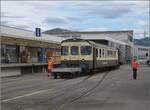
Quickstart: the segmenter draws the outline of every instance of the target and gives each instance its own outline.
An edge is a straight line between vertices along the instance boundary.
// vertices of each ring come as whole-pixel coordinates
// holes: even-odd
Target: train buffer
[[[60,67],[58,68],[53,68],[52,71],[53,75],[56,75],[60,77],[61,78],[63,78],[65,76],[71,76],[72,77],[77,76],[81,73],[82,69],[78,67]]]

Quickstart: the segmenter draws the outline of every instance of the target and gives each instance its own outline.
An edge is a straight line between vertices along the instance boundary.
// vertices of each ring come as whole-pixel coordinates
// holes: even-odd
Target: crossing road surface
[[[35,74],[24,75],[20,77],[16,77],[2,78],[1,98],[2,106],[2,110],[150,110],[150,67],[141,65],[138,71],[138,80],[134,80],[131,78],[132,72],[129,65],[124,65],[117,69],[110,71],[101,72],[90,76],[85,76],[72,79],[56,79],[46,77],[46,74],[43,73]]]

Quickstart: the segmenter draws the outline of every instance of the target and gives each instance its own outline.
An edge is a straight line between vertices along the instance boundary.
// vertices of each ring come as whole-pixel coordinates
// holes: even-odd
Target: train
[[[92,41],[81,39],[69,39],[62,41],[61,46],[61,63],[62,65],[66,65],[68,67],[80,67],[84,70],[88,71],[93,70],[97,68],[107,67],[114,66],[118,65],[118,50],[114,48],[106,46],[106,45],[99,44]]]
[[[93,41],[83,39],[75,38],[70,38],[72,39],[67,39],[62,41],[61,44],[61,67],[68,68],[81,68],[81,72],[84,73],[88,73],[94,71],[98,69],[109,67],[114,67],[119,66],[119,54],[118,49],[101,44],[97,43]],[[59,74],[56,70],[54,73],[56,75],[63,76],[64,72],[62,72],[63,70]]]

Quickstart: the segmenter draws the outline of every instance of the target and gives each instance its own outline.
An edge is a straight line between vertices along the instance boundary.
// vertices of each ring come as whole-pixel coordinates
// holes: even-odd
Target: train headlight
[[[80,60],[83,61],[85,61],[85,59]]]

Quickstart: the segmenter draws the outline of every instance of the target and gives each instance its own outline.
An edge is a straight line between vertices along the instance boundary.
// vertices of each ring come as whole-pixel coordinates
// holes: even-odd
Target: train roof
[[[87,41],[92,45],[93,45],[97,47],[100,47],[110,49],[115,50],[117,49],[109,46],[107,46],[99,43],[95,43],[94,41]]]
[[[108,46],[98,43],[94,43],[96,42],[92,41],[84,39],[74,38],[70,38],[72,39],[67,39],[62,41],[61,43],[66,42],[79,42],[77,41],[87,42],[93,46],[99,47],[113,49],[111,50],[115,50],[117,49],[109,46]]]

